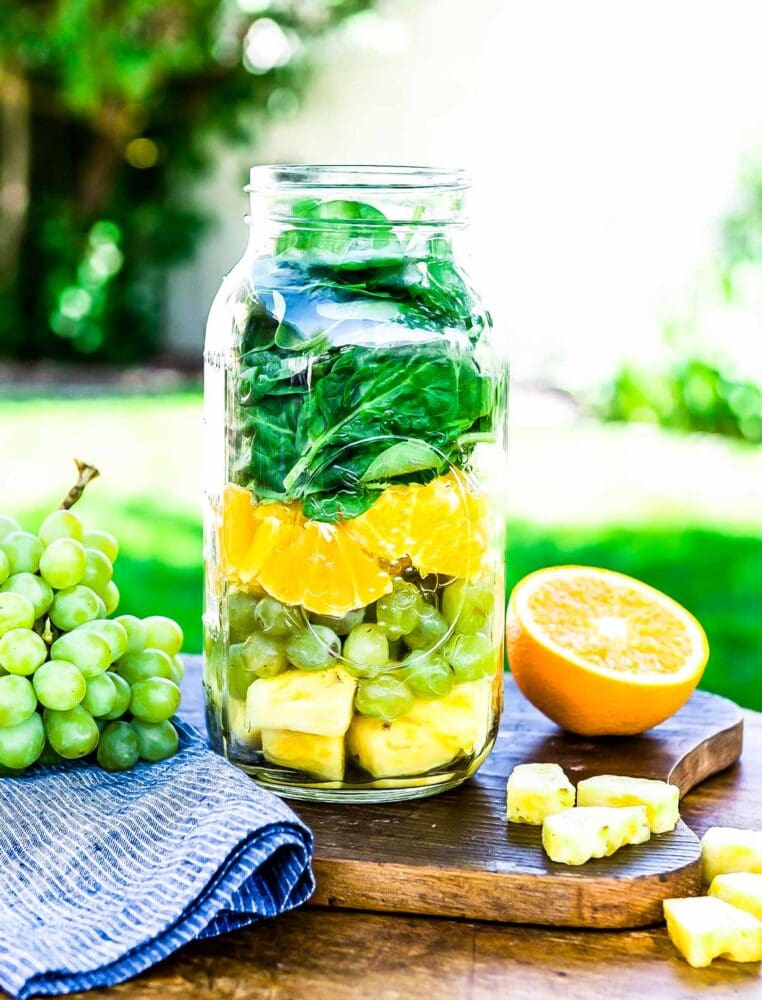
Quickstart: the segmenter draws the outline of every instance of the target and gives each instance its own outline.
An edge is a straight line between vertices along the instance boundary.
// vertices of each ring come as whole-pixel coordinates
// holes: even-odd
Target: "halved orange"
[[[701,679],[709,654],[707,638],[699,622],[686,609],[661,592],[633,578],[609,570],[580,566],[560,566],[537,571],[518,582],[510,597],[507,619],[507,651],[510,668],[520,690],[535,706],[564,729],[583,735],[627,735],[642,732],[664,721],[682,707]]]

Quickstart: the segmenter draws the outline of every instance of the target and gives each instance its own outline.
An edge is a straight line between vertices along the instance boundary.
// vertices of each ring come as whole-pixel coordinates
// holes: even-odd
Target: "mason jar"
[[[427,796],[454,787],[474,773],[493,746],[501,712],[503,672],[505,478],[508,372],[504,341],[493,329],[490,314],[464,271],[459,245],[466,222],[464,202],[469,185],[463,171],[419,167],[286,165],[253,167],[250,182],[249,242],[243,258],[224,279],[210,311],[205,348],[205,691],[209,737],[217,750],[274,792],[295,798],[338,801],[385,801]]]

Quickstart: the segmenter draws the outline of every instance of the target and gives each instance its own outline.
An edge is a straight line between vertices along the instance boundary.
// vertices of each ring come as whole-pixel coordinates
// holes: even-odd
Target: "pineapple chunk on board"
[[[275,764],[300,770],[319,778],[330,781],[342,781],[345,770],[345,748],[343,736],[322,736],[280,729],[263,729],[262,734],[262,747],[265,758]]]
[[[716,875],[737,872],[762,873],[762,832],[724,827],[712,827],[706,831],[701,842],[704,880],[709,885]]]
[[[677,949],[692,967],[707,967],[715,957],[725,957],[738,962],[752,962],[762,960],[762,922],[720,899],[709,896],[668,899],[663,904],[668,934]]]
[[[626,806],[641,805],[646,808],[649,824],[652,832],[657,834],[674,830],[679,818],[679,788],[664,781],[613,775],[600,775],[580,781],[577,786],[577,805],[582,806]]]
[[[507,817],[510,822],[534,825],[541,825],[546,817],[575,805],[575,789],[559,764],[549,763],[531,763],[518,765],[512,771],[507,783]]]
[[[714,878],[709,889],[709,895],[717,897],[762,921],[762,873],[728,873],[719,875]]]
[[[291,670],[273,677],[256,679],[249,687],[247,698],[248,726],[250,730],[284,729],[324,736],[343,736],[350,725],[357,682],[348,672],[338,666],[315,672]]]
[[[479,753],[486,742],[492,717],[492,683],[490,678],[456,685],[448,696],[430,700],[418,699],[407,713],[390,722],[357,714],[349,730],[348,739],[349,753],[361,767],[376,778],[387,778],[422,774],[434,768],[444,766],[460,753]]]
[[[650,830],[645,806],[615,807],[598,807],[588,806],[571,808],[547,817],[543,822],[542,833],[542,844],[549,858],[553,861],[570,865],[582,865],[591,859],[609,856],[625,845],[644,843],[650,839]]]

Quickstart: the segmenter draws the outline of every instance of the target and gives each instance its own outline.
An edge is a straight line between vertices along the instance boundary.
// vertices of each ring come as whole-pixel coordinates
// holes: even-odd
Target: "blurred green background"
[[[457,0],[262,0],[123,0],[8,0],[0,8],[0,508],[33,527],[71,485],[74,454],[98,465],[103,474],[81,505],[82,515],[122,539],[117,576],[125,612],[173,614],[184,625],[189,651],[201,648],[201,346],[204,315],[213,289],[244,244],[242,187],[246,164],[263,159],[357,162],[458,161],[475,174],[476,265],[514,339],[511,487],[507,500],[509,585],[534,568],[564,561],[597,564],[637,575],[683,602],[706,626],[713,653],[703,686],[762,710],[762,171],[754,149],[762,140],[757,111],[759,60],[741,55],[759,34],[760,14],[750,3],[736,19],[661,11],[637,17],[598,0],[553,7],[559,45],[547,62],[535,57],[552,43],[541,7],[490,0],[466,14]],[[704,69],[726,52],[726,62],[710,81]]]

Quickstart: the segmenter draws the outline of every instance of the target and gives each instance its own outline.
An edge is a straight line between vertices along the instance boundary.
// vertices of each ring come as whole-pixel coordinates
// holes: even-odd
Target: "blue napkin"
[[[190,725],[179,723],[180,751],[173,759],[113,775],[87,764],[41,768],[19,778],[0,778],[0,987],[17,998],[58,994],[112,985],[138,974],[192,940],[215,936],[294,908],[307,900],[314,888],[311,866],[312,834],[281,800],[259,788],[252,780],[209,749],[203,736]]]

